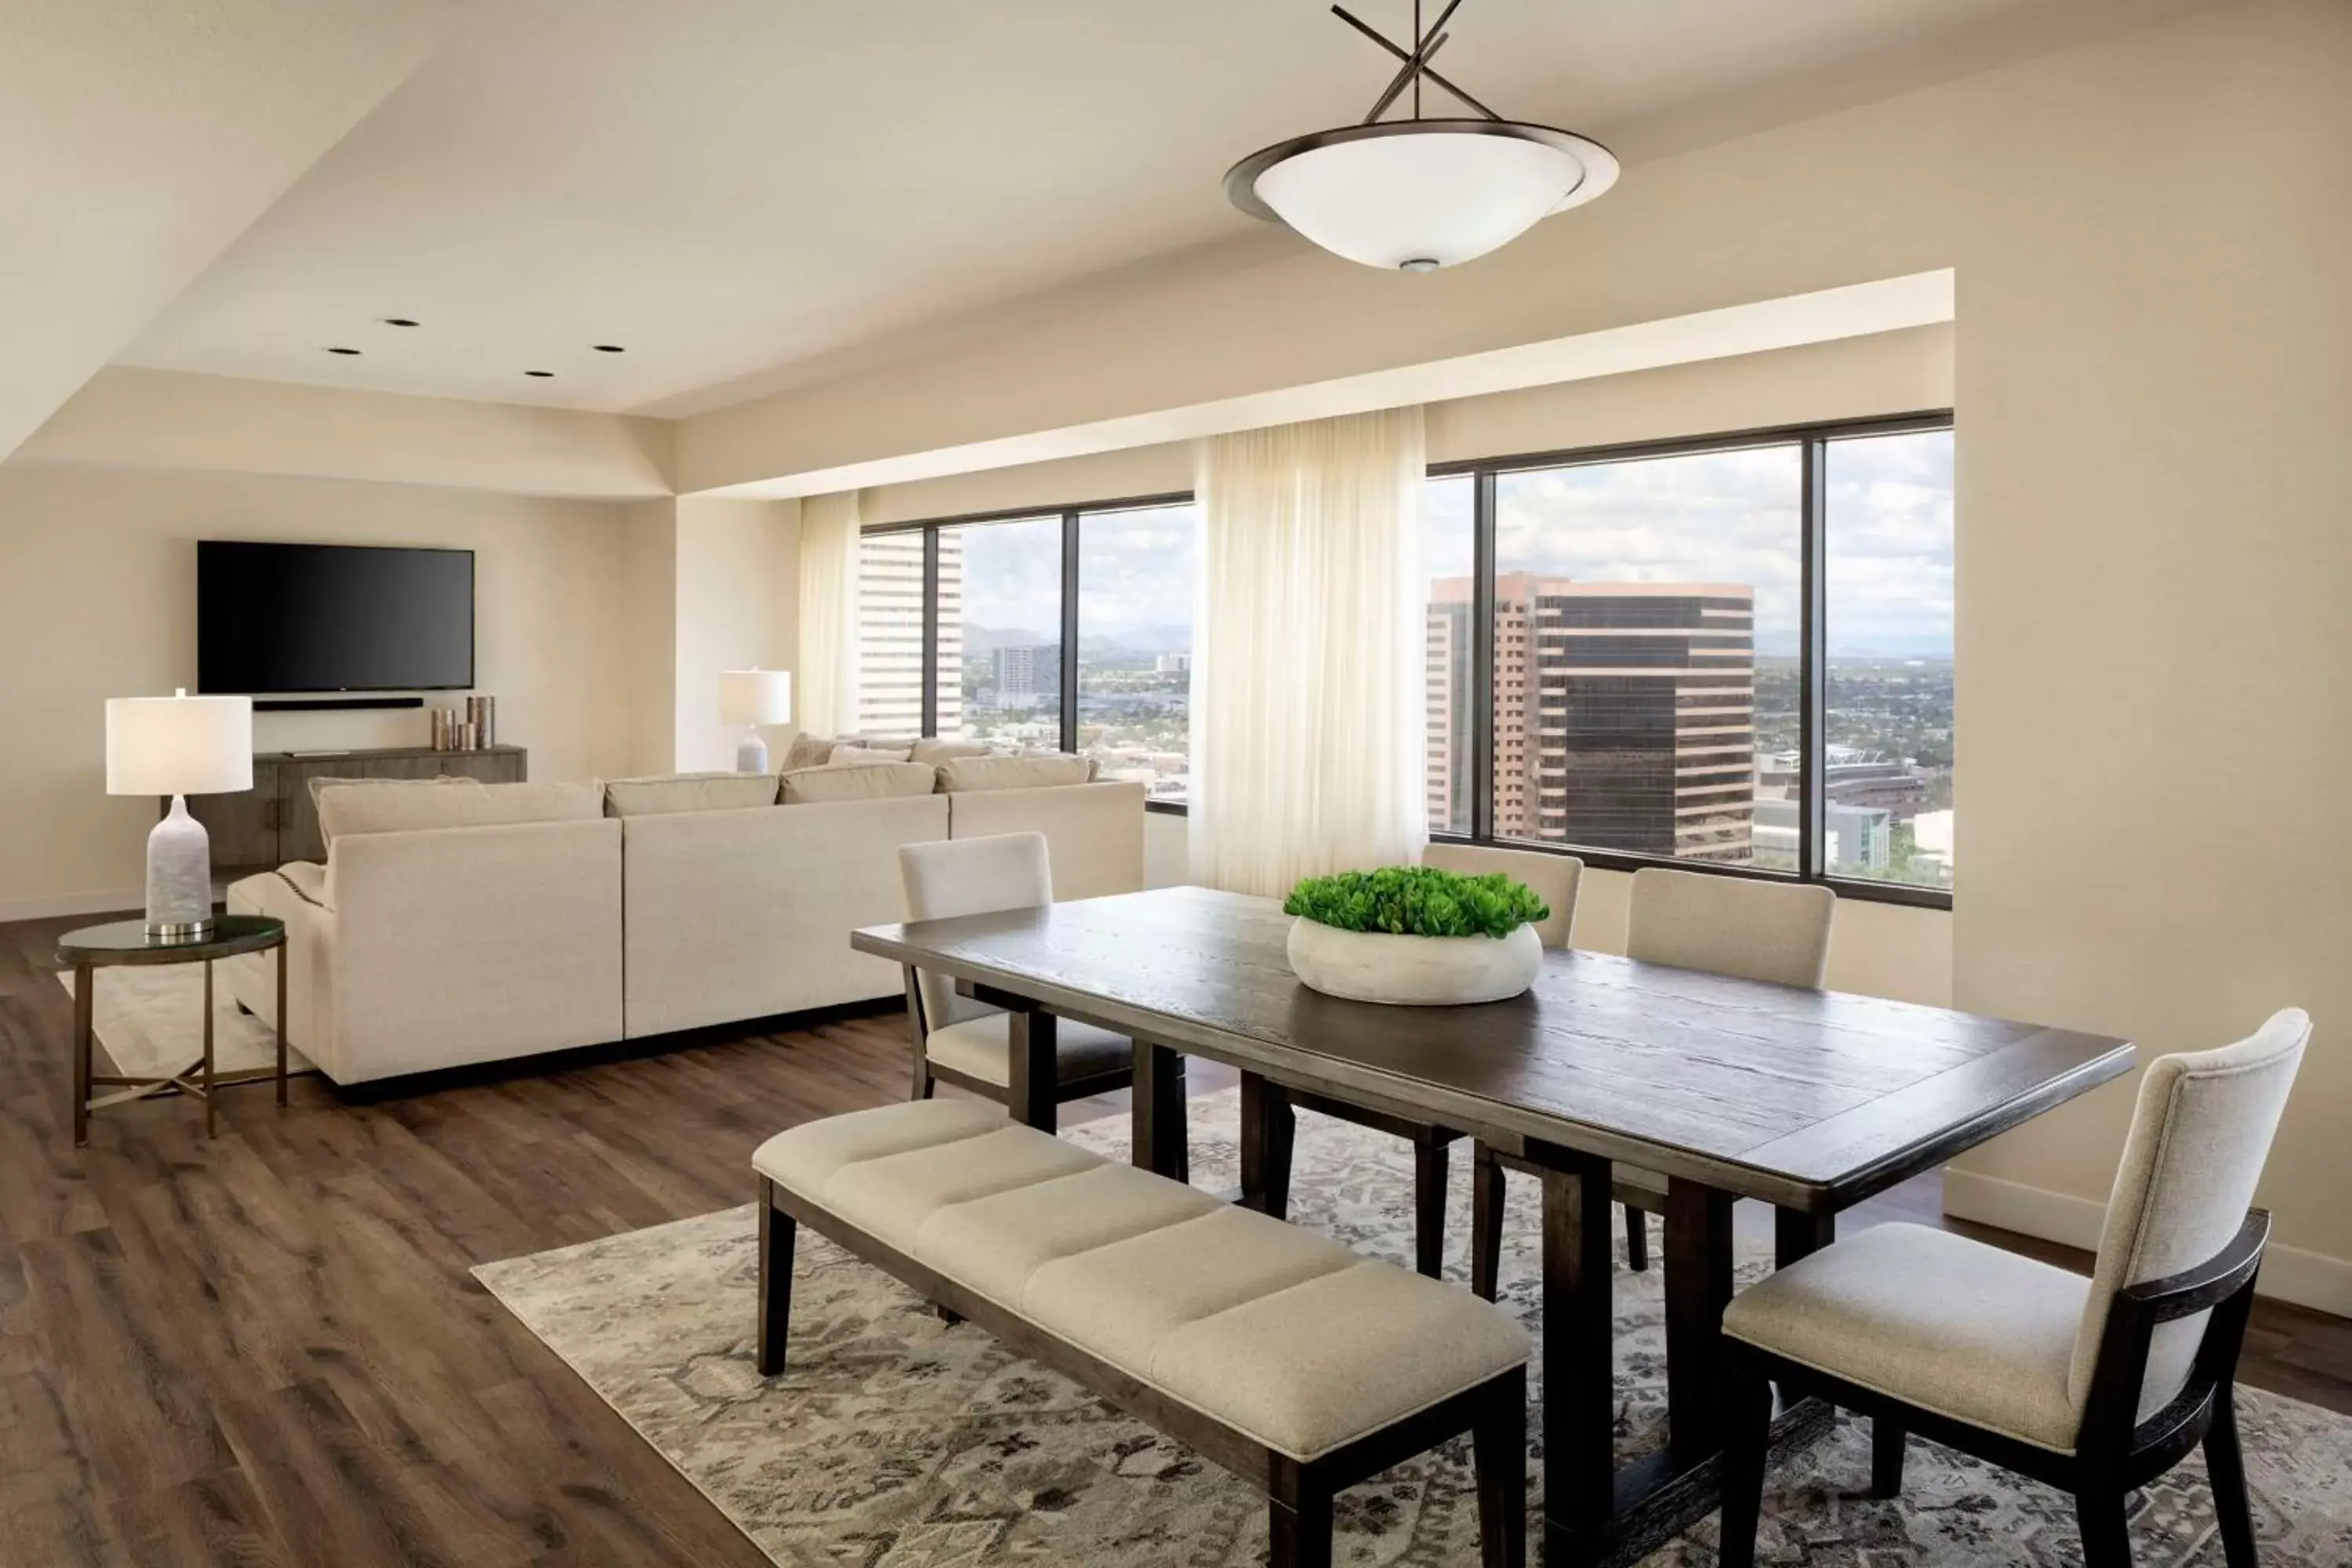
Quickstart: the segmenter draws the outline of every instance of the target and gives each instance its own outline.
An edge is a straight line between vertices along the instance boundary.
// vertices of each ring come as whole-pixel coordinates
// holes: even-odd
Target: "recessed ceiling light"
[[[624,346],[620,345],[605,343],[592,345],[595,352],[609,353],[620,353],[625,352]]]
[[[527,376],[538,378],[551,378],[554,373],[542,370],[528,370],[524,373]]]
[[[403,328],[417,328],[421,323],[415,320],[404,318],[383,318],[383,324]]]
[[[324,351],[333,354],[351,356],[359,356],[362,352],[354,348],[341,346],[329,346]]]

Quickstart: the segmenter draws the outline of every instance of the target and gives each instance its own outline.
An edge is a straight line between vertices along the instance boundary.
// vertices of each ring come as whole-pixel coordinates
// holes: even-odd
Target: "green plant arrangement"
[[[1302,879],[1294,888],[1283,906],[1286,913],[1342,931],[1436,937],[1507,937],[1524,923],[1549,919],[1550,912],[1544,901],[1527,886],[1500,873],[1472,877],[1433,868],[1400,867]]]

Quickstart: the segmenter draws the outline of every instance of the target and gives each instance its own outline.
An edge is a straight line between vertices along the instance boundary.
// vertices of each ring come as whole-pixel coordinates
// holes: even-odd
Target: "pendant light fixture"
[[[1259,151],[1235,164],[1225,176],[1226,195],[1244,213],[1287,226],[1327,251],[1381,268],[1426,271],[1472,259],[1508,243],[1546,216],[1590,202],[1611,189],[1620,174],[1617,159],[1596,141],[1549,127],[1505,120],[1431,68],[1431,61],[1450,37],[1444,29],[1463,1],[1452,0],[1425,31],[1415,2],[1413,47],[1398,46],[1338,5],[1332,12],[1403,63],[1360,124],[1302,135]],[[1465,106],[1476,117],[1422,118],[1421,100],[1423,79]],[[1383,121],[1381,116],[1410,93],[1411,119]]]

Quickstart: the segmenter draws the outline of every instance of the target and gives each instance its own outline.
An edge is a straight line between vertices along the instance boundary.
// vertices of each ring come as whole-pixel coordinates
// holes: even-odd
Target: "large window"
[[[1059,515],[937,529],[939,615],[937,704],[932,730],[940,735],[1058,749],[1061,745],[1063,522]]]
[[[1674,863],[1733,873],[1834,881],[1846,891],[1907,901],[1948,902],[1953,877],[1952,432],[1948,416],[1449,466],[1427,479],[1421,497],[1426,607],[1424,791],[1433,834],[1558,847],[1604,866]],[[1085,752],[1103,775],[1144,781],[1156,805],[1180,809],[1187,798],[1198,512],[1189,497],[1164,497],[1045,513],[922,524],[866,536],[860,729],[877,734],[941,733]]]
[[[861,538],[860,581],[859,702],[856,726],[859,733],[884,736],[918,734],[924,727],[925,533],[919,531],[866,533]]]
[[[1076,751],[1097,758],[1100,777],[1140,779],[1156,801],[1183,802],[1189,790],[1190,683],[1198,526],[1197,508],[1186,502],[1080,513],[1077,520],[1076,616]]]
[[[1497,475],[1495,485],[1495,669],[1491,713],[1496,742],[1493,835],[1647,856],[1795,869],[1794,836],[1780,847],[1759,820],[1759,711],[1760,660],[1769,650],[1792,673],[1799,632],[1801,455],[1774,446],[1521,470]]]
[[[1098,759],[1100,777],[1140,779],[1156,803],[1181,805],[1189,781],[1190,680],[1198,514],[1188,497],[1166,497],[1051,513],[937,522],[868,531],[862,542],[860,731],[880,736],[939,734],[1017,746],[1080,752]]]
[[[1831,874],[1948,889],[1952,880],[1953,771],[1953,437],[1944,428],[1834,439],[1825,442],[1825,611],[1824,743],[1825,860]]]
[[[1423,496],[1429,533],[1427,795],[1432,831],[1486,841],[1557,845],[1605,866],[1657,861],[1843,882],[1885,896],[1942,901],[1952,883],[1951,428],[1941,416],[1460,466],[1432,476]]]

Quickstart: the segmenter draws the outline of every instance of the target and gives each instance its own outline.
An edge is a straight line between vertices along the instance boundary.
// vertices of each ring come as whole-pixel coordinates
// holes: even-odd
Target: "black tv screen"
[[[204,541],[198,542],[198,686],[205,693],[299,693],[467,689],[474,683],[473,554],[470,551]]]

